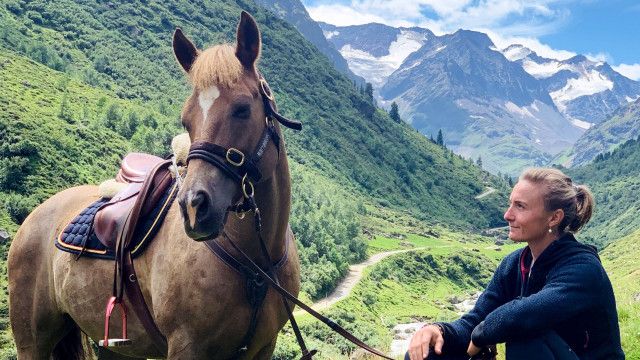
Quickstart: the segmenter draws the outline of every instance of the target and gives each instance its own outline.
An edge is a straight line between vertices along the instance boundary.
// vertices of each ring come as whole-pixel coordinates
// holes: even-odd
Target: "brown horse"
[[[245,295],[245,279],[208,250],[200,240],[215,238],[224,249],[237,256],[237,250],[230,246],[230,239],[260,265],[265,266],[252,216],[227,215],[229,207],[240,202],[243,194],[240,184],[218,167],[200,159],[191,159],[182,187],[154,241],[134,262],[142,292],[155,322],[167,340],[166,357],[172,359],[226,359],[235,357],[249,326],[252,310]],[[19,359],[62,359],[82,358],[81,331],[97,342],[104,335],[104,306],[111,293],[114,262],[81,257],[77,262],[74,255],[56,250],[53,241],[66,224],[84,208],[98,199],[97,186],[81,186],[61,191],[35,209],[23,223],[11,245],[8,262],[11,322]],[[255,64],[260,55],[261,41],[258,28],[252,17],[243,11],[237,28],[237,45],[218,45],[201,52],[177,29],[173,39],[174,54],[194,86],[193,94],[187,99],[182,112],[182,121],[192,141],[204,141],[250,153],[256,146],[269,123],[265,118],[265,107],[260,90],[261,83]],[[273,260],[287,255],[287,262],[276,272],[283,287],[295,295],[299,290],[299,263],[292,232],[288,226],[290,207],[290,175],[283,141],[278,148],[272,141],[261,146],[264,153],[258,167],[263,176],[255,185],[255,199],[263,220],[262,235]],[[288,319],[280,296],[269,288],[260,311],[254,335],[241,359],[269,359],[274,349],[278,333]],[[133,344],[104,351],[106,359],[156,358],[165,356],[154,345],[136,316],[129,316],[128,332]],[[111,333],[120,334],[119,320],[111,323]],[[282,136],[278,124],[273,124],[279,140]]]

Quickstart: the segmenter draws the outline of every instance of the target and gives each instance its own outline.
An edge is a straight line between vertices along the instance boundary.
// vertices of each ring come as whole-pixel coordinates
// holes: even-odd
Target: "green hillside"
[[[610,153],[605,153],[597,156],[593,162],[584,166],[564,170],[578,183],[589,185],[595,197],[596,203],[595,211],[592,219],[581,233],[581,238],[585,241],[596,245],[602,249],[607,243],[625,236],[640,228],[640,218],[637,216],[640,210],[640,179],[638,175],[640,168],[640,140],[629,140]]]
[[[329,61],[290,26],[251,2],[230,3],[221,1],[173,2],[169,4],[150,1],[134,5],[125,3],[88,1],[79,4],[69,1],[51,2],[37,1],[33,2],[7,1],[0,11],[0,45],[42,62],[55,69],[67,71],[73,77],[97,87],[110,89],[119,97],[139,100],[172,118],[176,118],[182,102],[189,90],[171,52],[170,43],[172,30],[178,25],[201,46],[226,40],[232,41],[240,9],[244,8],[254,14],[262,29],[264,45],[261,69],[276,91],[280,107],[285,114],[303,121],[305,128],[301,134],[287,134],[290,154],[294,160],[317,169],[349,191],[356,191],[385,205],[400,209],[407,209],[420,219],[464,226],[486,227],[500,223],[504,194],[477,200],[473,197],[482,192],[486,184],[504,190],[504,183],[429,141],[405,125],[392,121],[385,112],[375,108],[369,98],[357,90],[349,80],[333,69]]]
[[[600,255],[614,288],[619,317],[622,342],[627,359],[640,359],[640,260],[640,231],[636,231],[631,234],[610,244]]]

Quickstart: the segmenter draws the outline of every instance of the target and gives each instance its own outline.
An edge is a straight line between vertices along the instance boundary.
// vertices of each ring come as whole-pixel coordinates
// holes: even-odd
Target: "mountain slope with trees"
[[[614,151],[598,155],[592,163],[579,167],[564,170],[579,184],[587,184],[594,194],[596,203],[595,211],[592,219],[581,234],[583,239],[602,248],[609,243],[627,235],[640,228],[640,219],[637,215],[640,211],[640,179],[637,175],[640,171],[640,140],[632,139],[621,145]]]

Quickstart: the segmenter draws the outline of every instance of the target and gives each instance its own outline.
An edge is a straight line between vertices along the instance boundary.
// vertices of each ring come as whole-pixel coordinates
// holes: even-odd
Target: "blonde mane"
[[[220,44],[212,47],[199,53],[189,73],[190,79],[194,87],[198,90],[203,90],[215,85],[229,87],[238,81],[242,73],[243,68],[240,62],[235,55],[235,47],[230,44]]]

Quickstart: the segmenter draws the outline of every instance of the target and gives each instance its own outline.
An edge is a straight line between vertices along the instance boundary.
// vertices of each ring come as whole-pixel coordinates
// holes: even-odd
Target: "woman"
[[[509,207],[503,216],[509,225],[509,237],[516,242],[526,242],[527,246],[510,254],[502,261],[487,288],[479,298],[473,310],[454,322],[430,324],[417,331],[412,339],[405,359],[417,360],[428,359],[466,359],[479,353],[481,349],[491,344],[506,343],[507,360],[550,359],[599,359],[608,360],[625,359],[621,346],[617,315],[612,287],[594,248],[577,242],[573,235],[589,221],[594,205],[593,196],[585,185],[573,185],[571,179],[557,169],[535,168],[524,171],[510,196]]]

